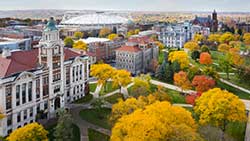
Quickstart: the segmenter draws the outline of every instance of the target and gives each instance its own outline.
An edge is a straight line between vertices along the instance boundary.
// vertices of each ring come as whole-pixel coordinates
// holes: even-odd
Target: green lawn
[[[113,95],[105,98],[103,99],[112,104],[113,104],[117,103],[119,99],[123,99],[123,95],[119,93],[117,93]]]
[[[80,130],[78,126],[74,124],[73,123],[72,129],[73,127],[73,139],[70,141],[80,141]],[[54,135],[53,135],[55,130],[54,129],[56,126],[56,124],[55,124],[45,129],[48,131],[48,135],[49,141],[54,141],[55,139]]]
[[[83,119],[91,123],[107,129],[111,129],[111,127],[108,120],[109,116],[111,112],[111,109],[103,108],[102,107],[101,112],[95,109],[87,109],[81,110],[79,114],[81,117]]]
[[[246,123],[241,123],[235,122],[237,123],[230,123],[228,124],[226,129],[226,133],[231,136],[238,141],[244,141],[246,127]]]
[[[226,74],[221,74],[220,77],[234,84],[244,88],[250,90],[250,84],[248,84],[244,81],[242,81],[236,76],[238,75],[230,75],[229,78],[231,79],[227,80],[227,78]]]
[[[162,63],[164,59],[164,52],[162,51],[160,51],[158,59],[159,64],[163,64]]]
[[[73,102],[76,104],[88,103],[89,102],[93,99],[93,95],[91,94],[89,94],[87,95],[82,98],[75,101]]]
[[[110,137],[97,131],[92,129],[88,129],[88,133],[89,141],[109,141],[109,139]]]
[[[183,103],[181,104],[185,103],[184,104],[186,103],[185,98],[184,96],[180,94],[180,92],[174,90],[168,89],[166,89],[166,93],[172,98],[172,103]]]
[[[90,92],[95,92],[97,85],[97,83],[91,83],[93,84],[89,84]]]
[[[226,89],[228,91],[233,93],[239,97],[239,98],[244,99],[250,99],[250,94],[247,93],[235,88],[224,83],[220,81],[217,81],[217,87],[224,89]]]
[[[115,91],[115,90],[119,88],[115,88],[112,86],[112,82],[108,81],[110,82],[107,82],[105,86],[103,86],[100,92],[100,95],[104,95],[111,92]],[[104,87],[105,87],[105,88],[104,89]]]

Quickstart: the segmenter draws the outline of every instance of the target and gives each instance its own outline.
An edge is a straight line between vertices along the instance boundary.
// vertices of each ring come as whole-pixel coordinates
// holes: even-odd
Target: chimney
[[[5,58],[11,57],[11,52],[9,48],[4,48],[2,52],[2,57]]]

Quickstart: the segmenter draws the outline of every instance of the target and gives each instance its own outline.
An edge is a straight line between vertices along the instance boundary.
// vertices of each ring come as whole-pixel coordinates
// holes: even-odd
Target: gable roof
[[[4,57],[0,56],[0,78],[9,76],[13,74],[20,73],[20,72],[32,70],[37,68],[38,58],[38,49],[35,49],[27,51],[22,51],[12,52],[10,57],[6,58],[2,58]],[[81,55],[75,52],[68,49],[64,49],[65,57],[64,59],[67,60],[74,58]]]

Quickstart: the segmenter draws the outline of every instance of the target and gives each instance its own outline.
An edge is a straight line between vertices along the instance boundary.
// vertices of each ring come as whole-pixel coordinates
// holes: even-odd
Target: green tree
[[[64,40],[64,45],[67,47],[72,47],[74,43],[73,39],[69,37],[66,37]]]
[[[84,34],[85,33],[79,32],[75,32],[74,34],[74,38],[76,38],[78,40],[82,38],[83,38]]]
[[[150,75],[143,75],[143,74],[139,76],[134,78],[134,84],[131,89],[131,91],[132,95],[136,97],[148,95],[150,92],[150,82],[151,78]]]
[[[58,111],[59,118],[58,121],[56,128],[55,126],[54,136],[56,141],[61,141],[72,140],[73,138],[73,127],[72,129],[73,121],[71,116],[66,110],[62,109]]]

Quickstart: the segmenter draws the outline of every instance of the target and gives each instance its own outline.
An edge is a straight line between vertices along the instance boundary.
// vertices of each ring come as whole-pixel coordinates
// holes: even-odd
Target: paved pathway
[[[229,85],[240,90],[245,92],[249,94],[250,94],[250,90],[248,90],[239,86],[236,85],[228,81],[221,78],[220,81]]]
[[[70,108],[71,106],[70,112],[72,115],[74,123],[80,128],[81,136],[81,141],[86,141],[90,140],[88,138],[88,129],[90,128],[102,133],[110,136],[111,135],[111,131],[90,123],[82,119],[79,115],[79,114],[81,110],[90,108],[90,104],[83,105],[81,104],[77,104],[69,106]]]
[[[246,129],[245,134],[245,141],[250,141],[250,113],[248,113],[248,120]]]

